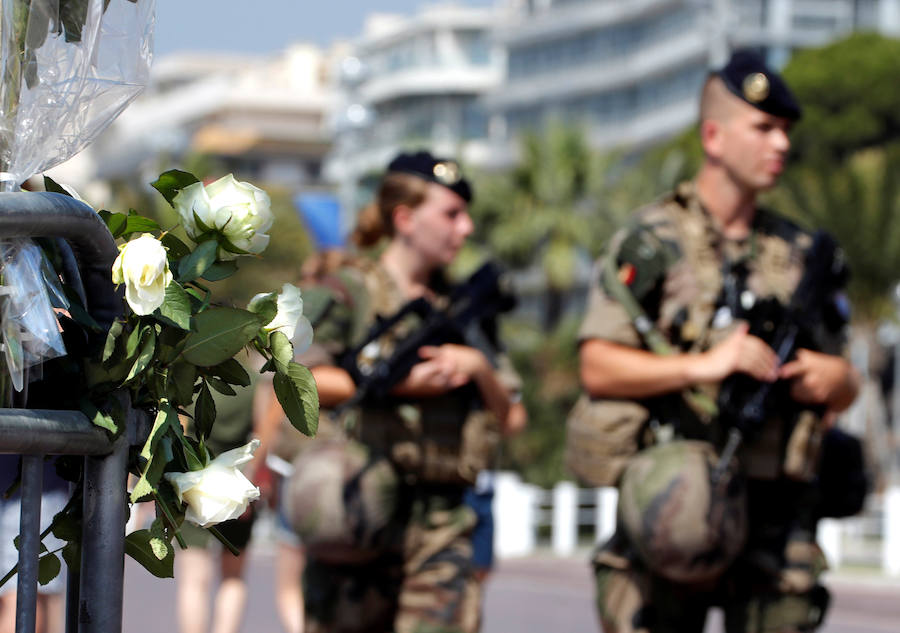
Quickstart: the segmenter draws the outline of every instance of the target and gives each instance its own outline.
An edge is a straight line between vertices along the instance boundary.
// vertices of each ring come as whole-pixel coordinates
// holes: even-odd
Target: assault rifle
[[[806,255],[804,273],[787,307],[772,299],[758,301],[745,316],[750,324],[750,334],[757,336],[769,344],[776,353],[780,365],[795,357],[797,349],[814,345],[816,330],[829,320],[829,295],[843,284],[846,271],[842,257],[835,241],[827,232],[820,230],[813,235],[813,242]],[[796,405],[783,390],[787,387],[782,383],[760,382],[744,374],[733,374],[723,381],[718,398],[720,418],[729,425],[729,435],[713,474],[713,481],[717,481],[725,471],[742,441],[760,429],[776,410],[796,409]]]
[[[437,309],[425,298],[412,299],[391,316],[381,319],[373,326],[362,343],[341,355],[337,363],[350,374],[356,385],[354,397],[338,406],[337,413],[365,401],[372,402],[385,401],[396,384],[403,380],[415,364],[422,362],[418,350],[423,346],[449,343],[470,344],[468,336],[473,327],[480,330],[483,323],[489,323],[498,314],[513,309],[516,299],[503,288],[501,281],[503,271],[497,263],[489,261],[482,266],[466,281],[455,288],[445,309]],[[414,318],[420,325],[404,336],[392,337],[386,335]]]

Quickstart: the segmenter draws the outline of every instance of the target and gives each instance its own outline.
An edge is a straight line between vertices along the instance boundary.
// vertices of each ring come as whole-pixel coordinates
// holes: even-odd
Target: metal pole
[[[81,582],[78,613],[79,633],[120,633],[122,625],[122,604],[124,573],[124,533],[127,517],[126,486],[128,447],[127,434],[123,433],[116,439],[112,453],[104,457],[85,457],[84,506],[81,569]]]
[[[40,550],[40,525],[43,467],[43,455],[22,455],[19,560],[19,566],[17,584],[16,618],[16,633],[34,633],[36,624],[38,570]]]

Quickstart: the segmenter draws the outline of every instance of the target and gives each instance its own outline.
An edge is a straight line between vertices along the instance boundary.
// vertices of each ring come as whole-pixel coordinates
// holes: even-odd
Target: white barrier
[[[883,568],[887,574],[893,577],[900,577],[900,487],[894,486],[885,493],[884,508],[882,552]]]
[[[616,520],[617,491],[613,488],[579,489],[573,482],[560,482],[550,492],[522,482],[515,473],[502,472],[497,474],[494,507],[495,534],[494,538],[495,552],[499,558],[522,556],[534,553],[538,547],[538,533],[549,530],[551,551],[558,556],[570,556],[578,550],[606,540],[613,534]],[[865,512],[857,517],[838,520],[826,519],[819,522],[817,538],[833,570],[843,565],[874,566],[890,576],[900,576],[900,485],[870,499]],[[592,527],[593,543],[579,540],[579,535],[587,532]]]

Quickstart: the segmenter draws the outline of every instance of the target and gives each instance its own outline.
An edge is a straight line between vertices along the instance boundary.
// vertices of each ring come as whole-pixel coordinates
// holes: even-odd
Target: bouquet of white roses
[[[205,444],[215,422],[216,412],[212,391],[235,396],[234,386],[250,386],[250,376],[238,358],[249,349],[265,360],[260,372],[273,372],[275,394],[294,428],[313,436],[318,422],[318,398],[311,372],[293,360],[312,341],[312,328],[303,314],[302,296],[298,288],[285,283],[280,291],[258,294],[245,309],[215,303],[207,284],[236,274],[240,256],[256,255],[265,248],[273,218],[267,193],[228,175],[206,186],[186,172],[168,171],[152,184],[177,210],[189,239],[188,243],[133,210],[126,214],[99,211],[113,236],[122,240],[110,273],[113,282],[122,286],[126,308],[95,349],[83,348],[49,364],[48,377],[58,407],[80,408],[94,423],[117,435],[126,432],[128,412],[122,405],[121,393],[128,392],[131,406],[149,412],[153,420],[140,444],[133,448],[129,468],[136,478],[129,495],[130,502],[154,501],[158,511],[152,526],[127,535],[125,551],[158,576],[172,576],[173,538],[182,543],[179,530],[185,519],[207,529],[230,546],[215,529],[217,523],[238,517],[260,493],[237,468],[249,460],[259,441],[214,457]],[[67,542],[61,552],[69,564],[77,565],[79,502],[74,498],[46,531]],[[64,319],[68,339],[85,339],[78,333],[96,329],[96,324],[74,298],[70,319]],[[51,571],[59,566],[43,562],[58,552],[44,552],[41,564]],[[186,433],[180,419],[193,417],[192,434]],[[52,180],[45,179],[48,189],[63,192]],[[73,480],[81,473],[73,468]]]
[[[27,363],[40,363],[46,378],[33,384],[32,396],[42,388],[52,393],[52,408],[77,408],[116,437],[136,431],[127,424],[130,408],[147,411],[152,419],[130,456],[129,467],[135,478],[129,501],[154,500],[159,514],[150,528],[129,534],[125,550],[157,576],[172,576],[172,538],[180,541],[179,528],[186,519],[215,531],[215,523],[238,516],[258,493],[236,469],[249,458],[255,444],[213,457],[205,444],[217,416],[212,391],[234,396],[234,385],[249,385],[249,375],[236,357],[247,348],[266,358],[262,371],[272,371],[275,393],[291,423],[306,434],[316,432],[318,400],[310,371],[293,361],[296,346],[308,345],[312,330],[303,316],[300,292],[291,286],[259,296],[245,309],[216,304],[207,284],[235,274],[239,257],[259,254],[266,246],[273,217],[264,191],[228,176],[206,186],[186,172],[169,171],[152,184],[179,213],[188,242],[133,210],[125,214],[99,211],[112,235],[123,242],[109,275],[124,291],[123,316],[112,323],[105,335],[80,301],[78,291],[46,293],[59,281],[58,272],[49,271],[41,250],[28,240],[0,242],[0,320],[9,376],[20,389]],[[95,138],[144,87],[150,66],[154,0],[0,0],[0,188],[10,192],[30,176],[68,159]],[[81,534],[78,492],[46,530],[67,543],[60,551],[44,551],[39,562],[43,581],[59,572],[59,552],[76,567]],[[77,483],[83,473],[78,460],[59,459],[57,468]],[[61,347],[52,306],[66,308]],[[185,434],[179,418],[193,415],[195,433]],[[9,253],[25,253],[28,266],[12,265]],[[47,190],[70,195],[69,191],[45,178]],[[15,296],[2,287],[30,290]]]

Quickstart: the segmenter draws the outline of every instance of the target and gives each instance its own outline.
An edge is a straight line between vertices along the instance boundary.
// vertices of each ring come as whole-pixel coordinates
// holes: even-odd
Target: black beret
[[[471,202],[472,196],[471,187],[467,180],[463,177],[458,163],[452,160],[434,157],[426,150],[413,153],[400,153],[389,163],[387,171],[405,173],[417,176],[427,181],[439,184],[456,193],[467,202]]]
[[[739,50],[734,52],[727,64],[714,74],[722,79],[729,91],[751,105],[764,112],[797,121],[801,116],[802,111],[790,89],[779,75],[766,66],[764,59],[758,53],[747,50]]]

